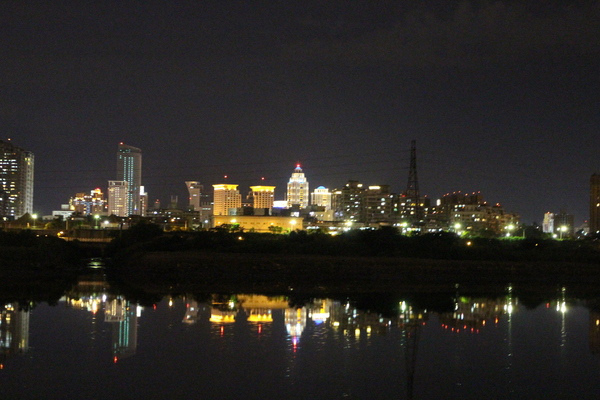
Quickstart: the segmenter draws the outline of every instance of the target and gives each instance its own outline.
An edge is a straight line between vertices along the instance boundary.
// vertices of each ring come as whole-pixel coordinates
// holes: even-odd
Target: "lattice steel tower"
[[[416,151],[416,140],[411,140],[411,146],[410,161],[409,174],[407,188],[405,194],[409,202],[410,213],[412,221],[410,222],[419,222],[423,217],[423,210],[421,206],[421,202],[417,174]]]

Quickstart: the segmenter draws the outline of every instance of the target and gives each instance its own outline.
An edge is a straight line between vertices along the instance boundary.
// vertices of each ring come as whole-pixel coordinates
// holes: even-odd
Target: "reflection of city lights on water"
[[[564,302],[561,302],[557,303],[556,310],[557,312],[566,313],[567,309],[566,302],[562,301]]]

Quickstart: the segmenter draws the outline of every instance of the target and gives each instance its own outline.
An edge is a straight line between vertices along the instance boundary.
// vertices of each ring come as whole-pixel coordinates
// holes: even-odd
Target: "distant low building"
[[[229,216],[219,215],[221,216],[213,216],[213,227],[227,226],[231,227],[236,226],[246,231],[258,232],[285,233],[292,231],[303,229],[303,219],[295,217],[269,216],[255,216],[251,215]]]

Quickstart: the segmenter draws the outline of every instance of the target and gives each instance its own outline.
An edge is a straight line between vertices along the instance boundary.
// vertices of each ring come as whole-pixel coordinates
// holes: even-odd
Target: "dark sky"
[[[481,191],[485,199],[522,215],[524,222],[541,221],[544,212],[565,209],[580,223],[588,217],[589,177],[600,168],[600,1],[368,1],[163,2],[106,1],[2,2],[0,18],[0,135],[36,154],[35,209],[48,214],[75,193],[107,186],[108,179],[115,179],[117,143],[121,141],[144,150],[143,180],[151,200],[158,198],[166,204],[171,194],[179,194],[181,206],[185,201],[185,180],[198,180],[210,187],[225,175],[245,193],[250,185],[264,182],[277,186],[276,197],[283,200],[285,185],[297,162],[301,162],[312,189],[320,185],[339,188],[352,178],[367,184],[390,184],[395,193],[406,189],[411,139],[417,140],[418,174],[421,192],[434,199],[453,191]]]

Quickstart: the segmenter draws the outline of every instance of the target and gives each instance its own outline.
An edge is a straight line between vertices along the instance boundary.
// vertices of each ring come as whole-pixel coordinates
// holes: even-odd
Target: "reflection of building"
[[[11,304],[7,304],[0,307],[0,351],[3,357],[28,351],[29,347],[29,323],[30,313],[27,311],[19,310],[17,305]],[[2,360],[0,360],[0,367],[2,364]]]
[[[248,322],[273,322],[272,310],[277,309],[285,309],[289,306],[287,300],[283,297],[271,297],[260,295],[248,295],[240,294],[236,296],[238,304],[245,310],[248,315]]]
[[[329,299],[315,299],[312,304],[308,306],[308,316],[311,320],[317,324],[327,322],[330,317],[330,309],[333,304],[333,300]]]
[[[182,322],[183,322],[190,325],[194,324],[198,321],[199,315],[199,310],[197,301],[193,300],[189,300],[186,304],[186,311]]]
[[[297,344],[305,328],[307,319],[307,311],[306,307],[295,309],[297,308],[289,308],[285,309],[284,314],[284,318],[286,329],[288,333],[292,339],[293,344]]]
[[[124,299],[118,298],[107,302],[105,310],[105,322],[113,323],[112,334],[112,350],[115,362],[119,359],[129,357],[135,354],[137,347],[137,326],[138,312],[142,310],[135,305]]]
[[[213,298],[211,302],[211,314],[210,321],[214,323],[230,323],[234,322],[238,311],[237,305],[233,297],[229,296],[213,295]]]
[[[4,141],[0,140],[0,217],[7,217],[18,218],[27,213],[32,214],[33,210],[34,164],[34,156],[32,152],[26,151],[14,145],[9,141]]]
[[[497,323],[501,315],[508,314],[512,314],[516,309],[517,304],[509,297],[502,299],[470,298],[459,297],[455,304],[455,308],[454,312],[441,314],[439,318],[443,328],[453,332],[459,332],[479,333],[480,329],[484,327],[489,323]]]

